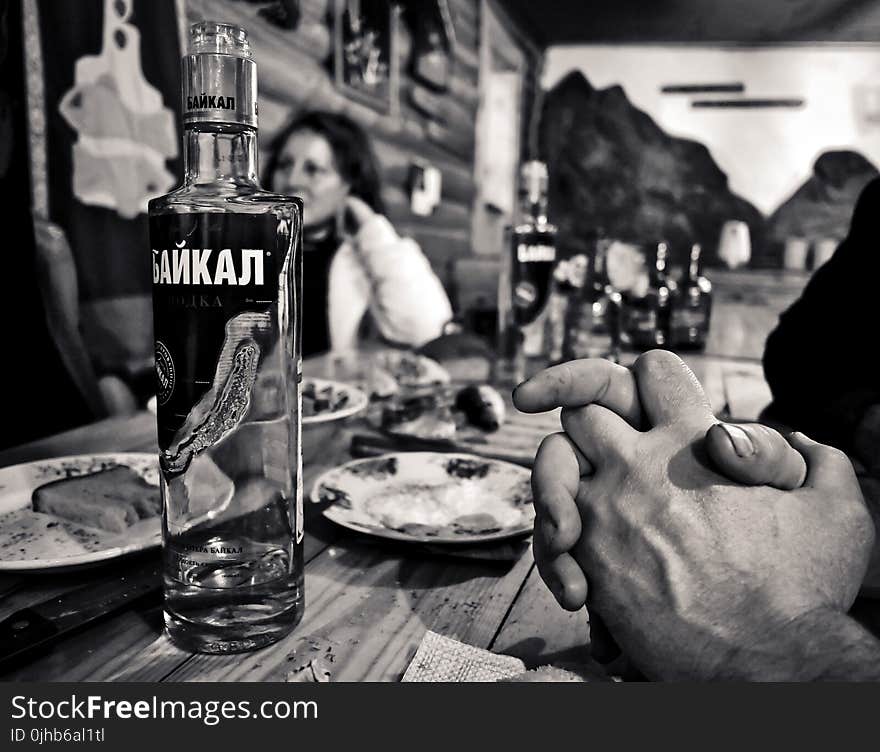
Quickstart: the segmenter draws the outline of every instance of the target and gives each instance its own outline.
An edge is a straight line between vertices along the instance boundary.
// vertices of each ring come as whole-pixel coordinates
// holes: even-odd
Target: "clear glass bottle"
[[[639,297],[628,293],[624,298],[624,312],[622,329],[626,344],[636,350],[647,350],[657,348],[671,348],[670,332],[672,299],[674,284],[667,276],[668,245],[662,242],[656,244],[649,269],[649,277],[648,290],[644,296]]]
[[[509,232],[509,249],[503,254],[499,284],[498,309],[499,337],[494,379],[499,384],[516,384],[546,365],[550,343],[546,335],[545,318],[550,297],[556,256],[556,227],[549,222],[547,207],[548,174],[546,164],[532,160],[522,166],[520,188],[520,220]]]
[[[195,652],[224,653],[255,649],[280,639],[301,619],[304,605],[300,398],[301,351],[302,207],[300,200],[261,190],[257,175],[256,69],[245,30],[226,24],[203,22],[191,27],[190,48],[182,62],[185,177],[182,187],[149,203],[152,258],[161,483],[163,495],[163,556],[166,630],[174,642]]]
[[[691,247],[687,273],[679,288],[674,300],[671,316],[671,326],[673,342],[676,348],[696,350],[704,349],[708,338],[711,317],[712,297],[712,286],[710,281],[701,274],[701,246],[694,243]]]
[[[607,276],[606,265],[608,242],[600,236],[596,240],[592,253],[589,257],[585,284],[568,307],[563,355],[565,360],[584,358],[605,358],[619,363],[620,351],[620,309],[621,297],[611,286]]]

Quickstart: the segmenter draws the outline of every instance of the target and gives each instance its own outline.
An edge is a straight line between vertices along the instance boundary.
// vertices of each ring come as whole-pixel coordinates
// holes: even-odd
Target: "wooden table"
[[[477,646],[520,657],[529,666],[560,660],[586,659],[587,620],[584,611],[573,614],[560,610],[540,580],[529,548],[514,562],[455,558],[425,549],[375,540],[338,528],[313,511],[306,502],[306,605],[304,619],[292,634],[276,644],[252,653],[227,656],[195,655],[175,647],[163,636],[160,598],[151,596],[55,644],[47,653],[0,676],[0,680],[118,681],[284,681],[289,673],[321,655],[329,663],[333,681],[399,680],[427,628]],[[155,418],[146,412],[129,417],[107,420],[0,453],[0,466],[46,457],[106,451],[156,451]],[[0,575],[0,618],[108,575],[108,566],[66,574]],[[692,358],[696,373],[708,382],[716,409],[729,405],[738,376],[755,377],[753,365]],[[537,443],[539,436],[558,429],[558,417],[551,414],[540,416],[511,416],[511,423]],[[348,458],[348,442],[343,439],[317,464],[304,469],[306,494],[319,472]]]

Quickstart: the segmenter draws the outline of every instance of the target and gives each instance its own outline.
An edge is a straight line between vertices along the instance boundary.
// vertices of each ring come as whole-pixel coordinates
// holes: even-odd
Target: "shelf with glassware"
[[[669,247],[667,243],[635,244],[611,240],[597,233],[590,253],[561,261],[555,269],[548,326],[550,342],[560,342],[560,347],[550,350],[550,360],[557,362],[576,358],[603,357],[619,362],[622,350],[642,351],[657,348],[680,350],[704,350],[707,341],[712,311],[712,284],[702,273],[700,266],[701,247],[695,243],[690,248],[688,265],[680,279],[675,280],[669,272]]]

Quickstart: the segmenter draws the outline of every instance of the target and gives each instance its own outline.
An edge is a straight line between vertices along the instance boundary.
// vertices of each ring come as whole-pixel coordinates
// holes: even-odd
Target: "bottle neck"
[[[655,261],[655,265],[652,271],[653,283],[657,286],[661,286],[666,284],[666,262],[665,257],[660,257],[658,256]]]
[[[697,281],[700,275],[700,252],[696,249],[691,252],[688,274],[689,280],[693,282]]]
[[[548,223],[548,216],[547,209],[548,203],[545,196],[541,196],[536,199],[527,196],[523,198],[520,207],[520,213],[521,221],[529,223],[542,225]]]
[[[192,125],[185,130],[184,143],[184,179],[186,185],[223,182],[258,186],[257,165],[257,129],[206,124]]]

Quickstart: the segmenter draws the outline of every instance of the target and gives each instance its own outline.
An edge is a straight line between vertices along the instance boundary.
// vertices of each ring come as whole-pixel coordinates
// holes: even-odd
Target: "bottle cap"
[[[182,108],[184,125],[204,123],[232,124],[257,128],[257,86],[256,65],[253,59],[247,33],[243,28],[229,24],[210,21],[202,21],[191,26],[188,53],[182,59]]]

